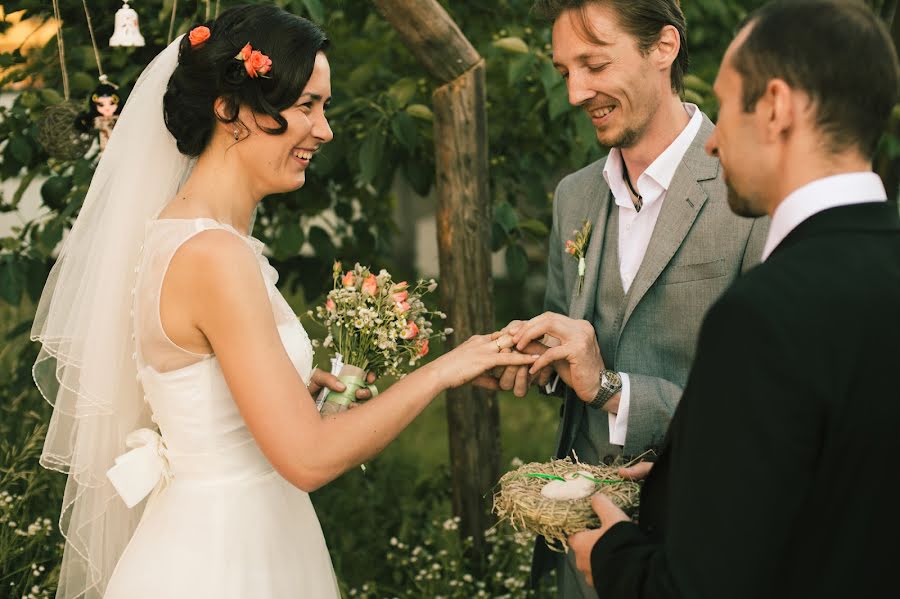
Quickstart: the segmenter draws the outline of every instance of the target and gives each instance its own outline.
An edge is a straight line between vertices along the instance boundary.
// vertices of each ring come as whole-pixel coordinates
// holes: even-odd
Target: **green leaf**
[[[415,124],[408,113],[402,111],[395,114],[391,124],[394,135],[400,143],[410,151],[415,150],[417,139],[417,133]]]
[[[564,81],[559,73],[549,59],[541,60],[540,71],[540,79],[546,94],[550,95],[554,88],[558,86],[564,85]]]
[[[508,69],[508,81],[510,85],[514,85],[520,82],[529,72],[535,61],[535,57],[529,53],[516,57],[510,61]]]
[[[76,72],[70,77],[71,89],[73,95],[86,95],[91,92],[96,85],[96,79],[84,72]]]
[[[550,119],[555,120],[560,116],[569,111],[571,107],[568,101],[568,96],[564,88],[554,90],[548,97],[548,110]]]
[[[40,190],[43,202],[48,207],[57,212],[61,211],[65,206],[64,202],[70,191],[72,186],[72,178],[67,176],[52,176],[45,181]]]
[[[492,252],[497,252],[505,246],[509,237],[508,235],[498,223],[494,222],[492,225],[492,239],[491,248]]]
[[[519,229],[530,233],[541,238],[547,237],[549,234],[549,229],[542,221],[535,219],[529,219],[522,221],[519,225]]]
[[[529,48],[526,42],[518,37],[506,37],[496,40],[492,44],[493,46],[509,52],[516,53],[525,54],[529,53]]]
[[[33,154],[32,145],[22,137],[15,137],[9,140],[9,149],[13,157],[24,166],[28,166],[30,164]]]
[[[328,232],[321,228],[313,225],[309,230],[308,235],[308,240],[315,252],[316,257],[325,262],[333,262],[336,254],[334,245]]]
[[[684,87],[687,89],[693,90],[701,94],[708,94],[712,93],[712,86],[701,78],[694,74],[686,74],[683,79]]]
[[[434,168],[429,164],[416,158],[411,158],[404,162],[402,166],[402,171],[406,179],[417,194],[421,196],[426,196],[430,191],[434,175]]]
[[[522,247],[516,243],[507,247],[506,256],[506,261],[507,271],[510,278],[517,281],[523,280],[527,272],[528,262],[527,257]]]
[[[285,258],[296,256],[299,252],[304,240],[303,232],[298,222],[285,222],[279,229],[279,233],[273,245],[275,251],[280,257]]]
[[[683,94],[684,100],[691,103],[699,105],[703,104],[705,100],[703,96],[691,89],[685,88]]]
[[[63,231],[63,219],[55,218],[48,222],[40,232],[39,240],[39,244],[48,256],[56,248],[62,239]]]
[[[303,3],[311,20],[319,24],[324,24],[324,12],[320,0],[303,0]]]
[[[49,105],[53,105],[61,103],[63,101],[63,97],[55,90],[51,88],[45,88],[40,91],[40,95],[45,104]]]
[[[495,208],[494,213],[494,221],[501,226],[504,231],[508,233],[515,229],[518,223],[518,217],[514,209],[509,203],[504,201],[499,203]]]
[[[433,114],[430,108],[422,104],[413,104],[406,107],[406,112],[411,116],[420,120],[433,121]]]
[[[398,107],[405,107],[416,93],[417,89],[417,84],[415,80],[409,77],[405,77],[397,81],[390,86],[387,93],[396,100]]]
[[[14,194],[12,200],[12,205],[17,206],[21,200],[22,197],[30,186],[32,182],[39,173],[38,169],[34,169],[26,172],[24,176],[20,179],[19,185]]]
[[[381,131],[375,130],[370,132],[364,141],[361,147],[359,157],[360,174],[364,183],[371,183],[377,172],[382,154],[384,143],[384,136]]]
[[[22,292],[22,276],[15,261],[11,257],[8,257],[0,263],[0,296],[8,304],[12,306],[18,306]]]

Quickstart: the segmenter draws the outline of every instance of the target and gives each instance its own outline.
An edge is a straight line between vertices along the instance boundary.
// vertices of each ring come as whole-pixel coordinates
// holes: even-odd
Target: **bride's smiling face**
[[[237,124],[240,140],[229,151],[239,151],[243,162],[248,166],[259,190],[264,194],[281,193],[298,189],[304,185],[308,166],[318,150],[334,137],[326,116],[326,110],[331,99],[330,67],[324,52],[317,52],[312,73],[300,96],[293,105],[280,112],[287,123],[286,131],[280,135],[267,134],[261,127],[272,129],[278,127],[278,123],[268,115],[255,114],[245,107],[240,108],[240,121],[247,126],[243,128]]]

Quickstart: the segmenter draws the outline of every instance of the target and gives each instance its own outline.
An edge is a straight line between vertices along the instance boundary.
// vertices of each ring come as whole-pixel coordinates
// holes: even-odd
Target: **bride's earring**
[[[239,139],[239,132],[236,126],[233,131],[233,136],[235,141],[238,141]]]

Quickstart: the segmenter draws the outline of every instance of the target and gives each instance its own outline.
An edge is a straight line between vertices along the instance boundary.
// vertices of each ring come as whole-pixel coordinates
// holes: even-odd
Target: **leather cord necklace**
[[[637,212],[640,212],[643,202],[642,196],[637,192],[631,183],[626,164],[625,165],[624,156],[621,156],[624,179],[627,187],[631,196],[631,198]]]

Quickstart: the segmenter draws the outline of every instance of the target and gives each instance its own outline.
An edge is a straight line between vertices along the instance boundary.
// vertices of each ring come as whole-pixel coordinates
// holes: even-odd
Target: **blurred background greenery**
[[[331,283],[331,263],[336,259],[387,268],[399,279],[437,275],[433,222],[434,159],[430,99],[435,86],[370,2],[359,0],[278,0],[277,4],[322,24],[330,38],[334,100],[329,115],[336,136],[312,165],[305,188],[264,201],[253,234],[267,243],[283,291],[299,315],[319,301]],[[0,597],[40,597],[53,595],[61,545],[56,522],[65,477],[39,468],[37,461],[50,409],[34,388],[30,369],[38,349],[27,338],[36,302],[62,236],[79,211],[97,160],[96,148],[72,160],[50,159],[37,140],[38,125],[47,109],[65,101],[52,10],[47,0],[21,0],[0,5],[0,284]],[[550,26],[529,16],[531,0],[442,0],[443,5],[487,62],[496,324],[537,313],[541,308],[552,190],[562,176],[604,155],[586,115],[568,105],[564,84],[550,63]],[[396,597],[525,597],[529,558],[529,539],[515,539],[504,526],[489,537],[495,549],[483,564],[470,564],[450,512],[446,411],[440,397],[380,456],[313,495],[342,586],[347,596]],[[170,28],[176,36],[232,2],[137,1],[145,48],[108,48],[119,0],[93,0],[88,3],[105,71],[126,96],[141,70],[168,41]],[[716,107],[709,85],[737,25],[760,0],[684,0],[691,60],[685,97],[715,119]],[[500,402],[503,463],[547,459],[552,452],[559,406],[556,400],[533,393],[522,400],[503,393]],[[81,1],[60,1],[71,100],[84,110],[98,75]],[[896,110],[876,161],[892,195],[896,195],[900,144],[900,110]],[[878,1],[876,8],[891,19],[897,1]]]

